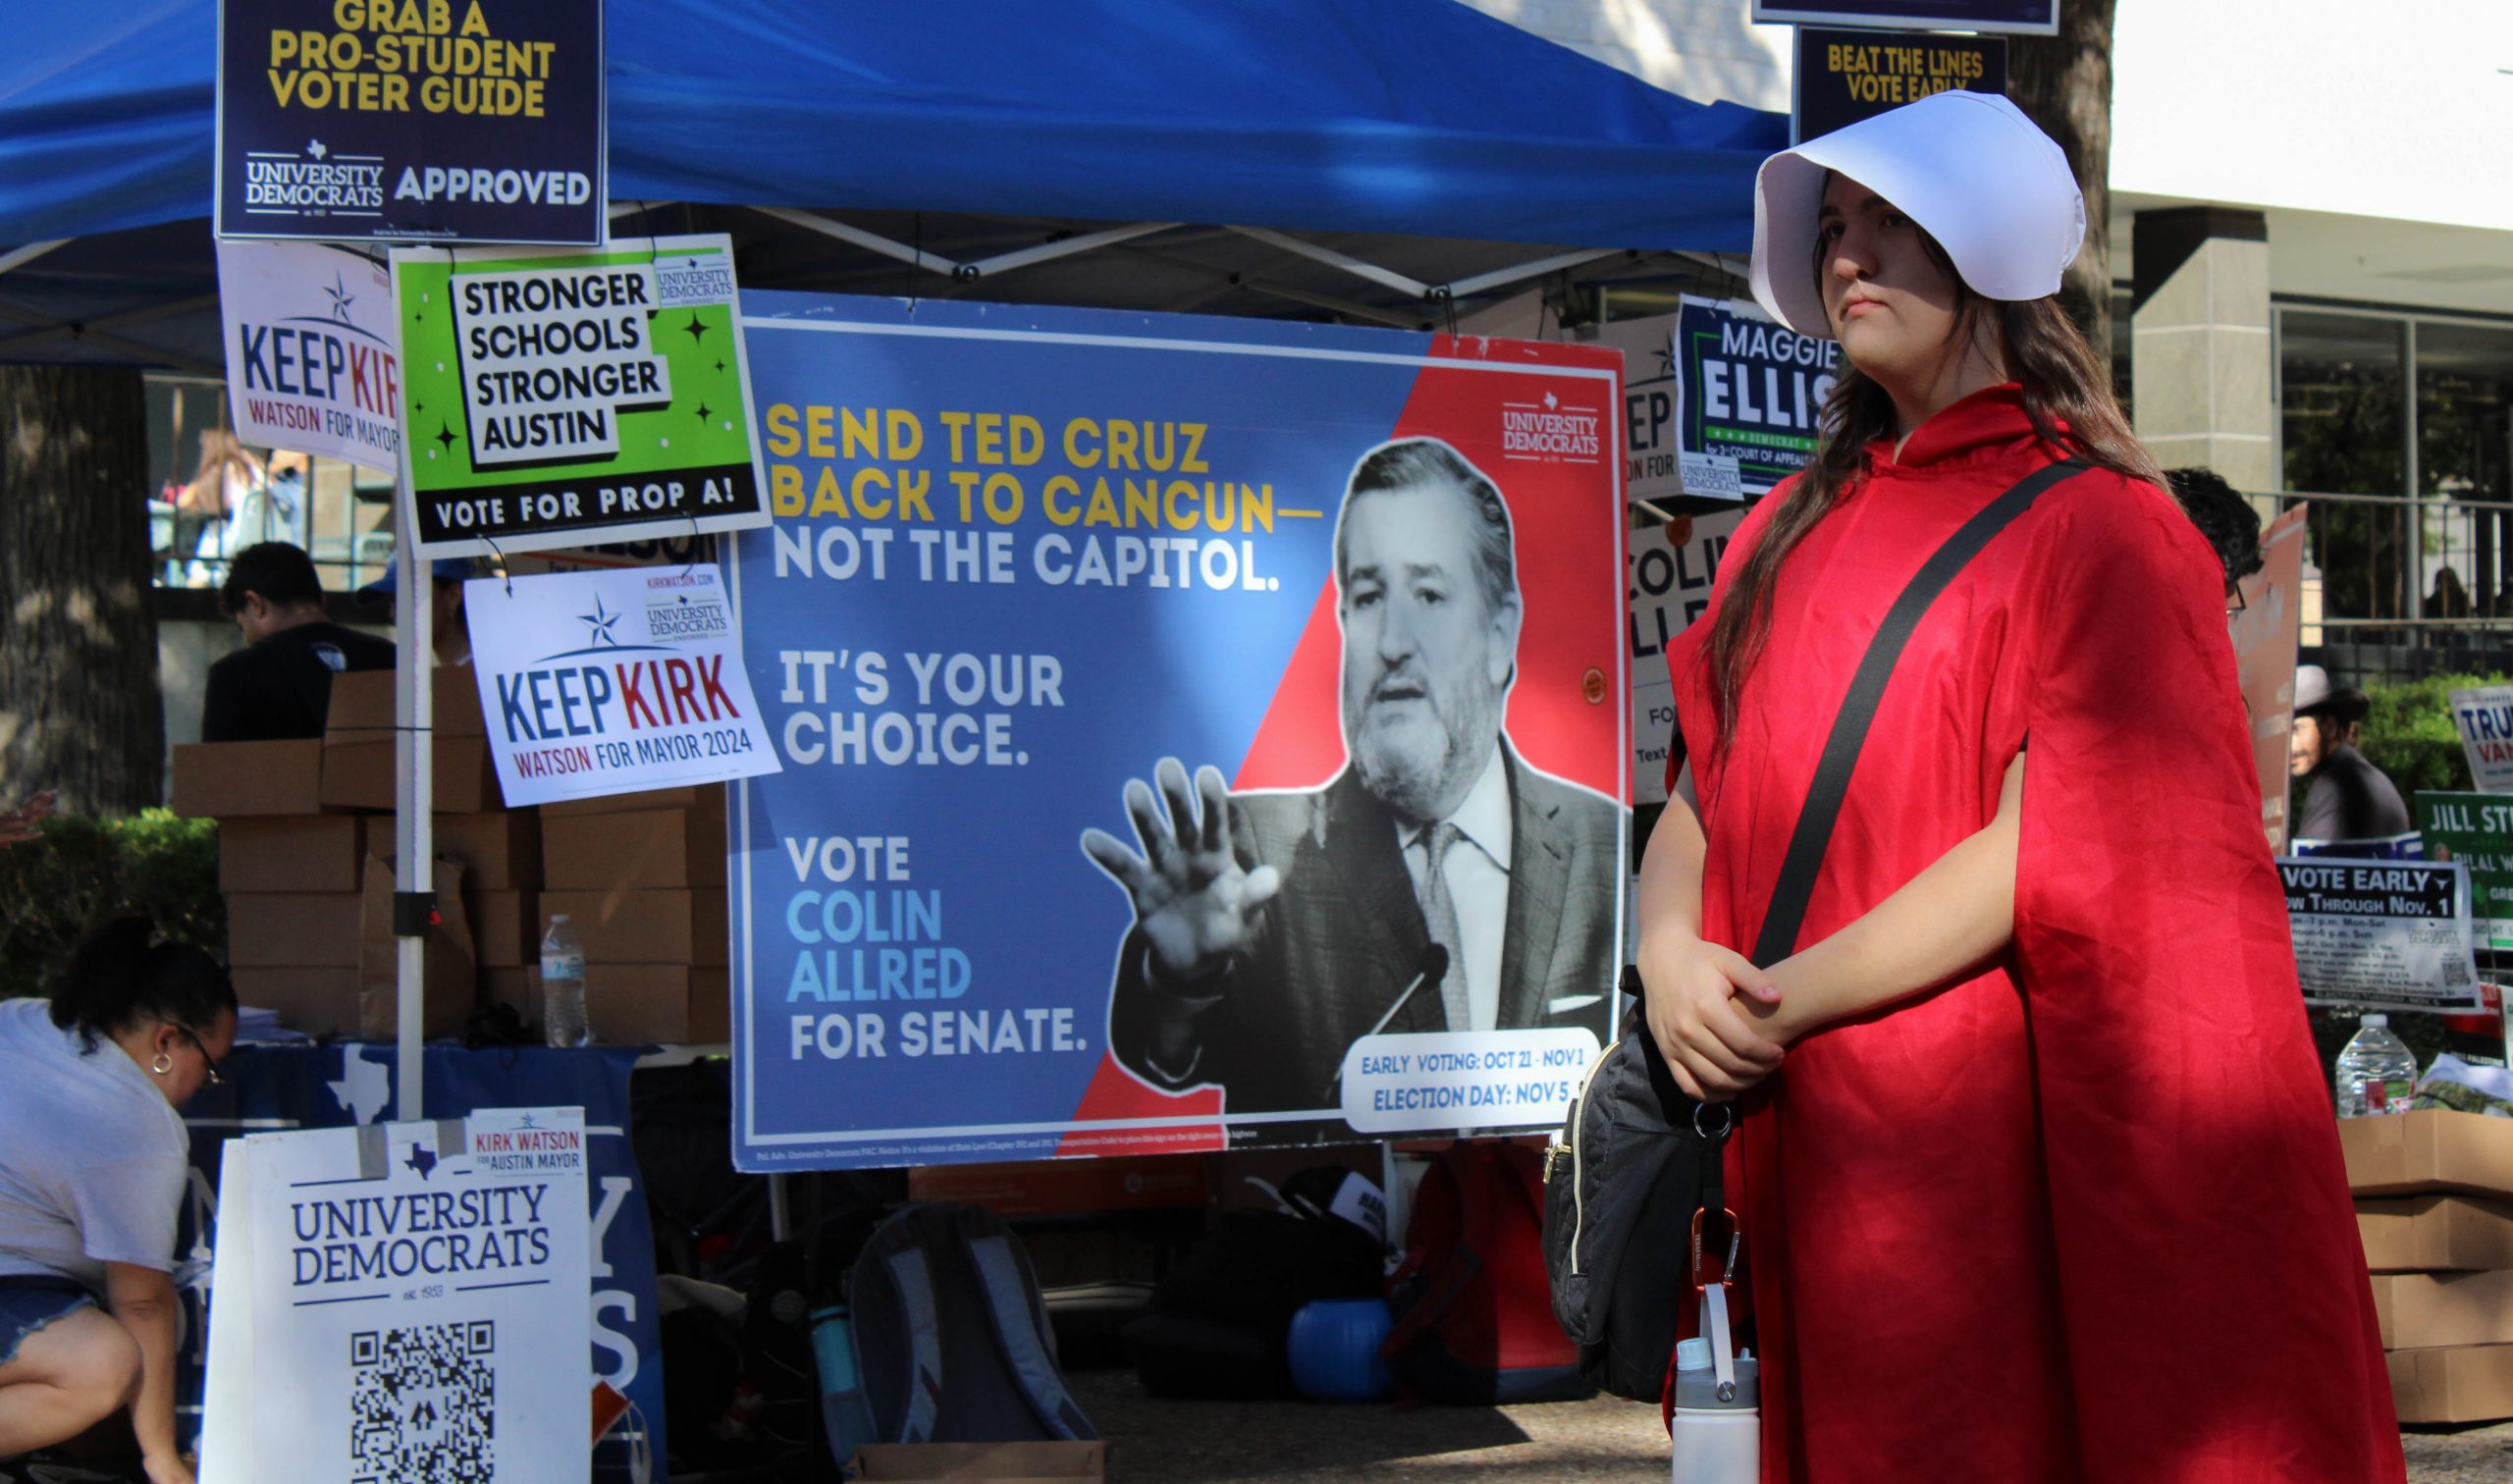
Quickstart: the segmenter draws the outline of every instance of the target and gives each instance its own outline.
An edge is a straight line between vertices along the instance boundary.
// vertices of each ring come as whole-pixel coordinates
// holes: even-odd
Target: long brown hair
[[[1734,577],[1704,646],[1722,751],[1733,741],[1742,693],[1766,642],[1778,574],[1796,545],[1845,499],[1864,472],[1866,446],[1897,433],[1896,409],[1886,389],[1846,362],[1821,409],[1815,456],[1785,497]],[[2108,368],[2055,297],[2024,301],[1991,301],[1972,292],[1936,239],[1921,233],[1922,248],[1956,287],[1958,314],[1951,342],[1969,344],[1988,317],[2008,378],[2021,386],[2027,418],[2043,443],[2129,478],[2164,487],[2163,472],[2137,440],[2112,392]]]

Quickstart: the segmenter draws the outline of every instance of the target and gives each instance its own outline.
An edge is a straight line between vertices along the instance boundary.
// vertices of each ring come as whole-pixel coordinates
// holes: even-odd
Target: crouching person
[[[224,970],[199,948],[155,941],[148,923],[128,918],[107,926],[79,947],[53,1000],[0,1001],[0,1459],[58,1444],[128,1406],[150,1484],[190,1484],[191,1474],[176,1446],[174,1370],[180,1313],[171,1275],[179,1211],[187,1180],[188,1138],[176,1108],[218,1078],[216,1063],[233,1046],[237,1001]]]

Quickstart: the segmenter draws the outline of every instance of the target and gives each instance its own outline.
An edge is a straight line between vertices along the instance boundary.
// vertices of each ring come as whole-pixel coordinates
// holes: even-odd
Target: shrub
[[[60,816],[43,822],[40,839],[0,851],[0,997],[43,995],[67,953],[84,934],[111,918],[128,914],[147,918],[171,938],[199,944],[223,960],[226,953],[226,911],[218,886],[217,829],[213,821],[179,819],[163,810],[150,810],[133,818],[106,820]]]
[[[2422,791],[2464,791],[2473,787],[2447,695],[2451,690],[2508,683],[2505,675],[2435,674],[2413,682],[2377,686],[2368,692],[2372,709],[2363,729],[2362,752],[2392,778],[2405,800]]]

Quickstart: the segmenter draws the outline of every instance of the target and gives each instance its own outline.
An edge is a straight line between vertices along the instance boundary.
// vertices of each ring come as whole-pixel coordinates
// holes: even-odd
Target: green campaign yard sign
[[[2416,815],[2429,859],[2449,859],[2467,865],[2471,886],[2473,927],[2482,946],[2494,951],[2513,951],[2513,796],[2484,793],[2420,791],[2416,796]]]
[[[620,240],[596,249],[398,248],[391,257],[401,341],[409,519],[424,556],[482,555],[727,531],[768,523],[729,238],[720,235]]]

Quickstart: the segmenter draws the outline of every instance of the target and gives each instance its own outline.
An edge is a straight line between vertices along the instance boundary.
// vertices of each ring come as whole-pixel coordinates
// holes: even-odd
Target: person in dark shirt
[[[2352,745],[2371,707],[2368,697],[2351,687],[2333,686],[2323,666],[2307,664],[2297,668],[2290,767],[2293,776],[2311,781],[2293,836],[2298,841],[2375,841],[2410,832],[2414,827],[2395,784]]]
[[[254,545],[235,555],[220,593],[222,610],[237,621],[248,646],[212,663],[206,680],[201,740],[215,742],[316,738],[323,734],[332,675],[347,670],[391,669],[396,662],[394,644],[330,622],[325,615],[323,588],[310,557],[294,545],[273,542]]]
[[[470,558],[437,558],[431,565],[430,635],[436,665],[468,665],[473,662],[464,602],[464,583],[477,573],[477,564]],[[388,564],[380,578],[357,589],[354,598],[359,607],[391,616],[398,598],[398,564]]]

